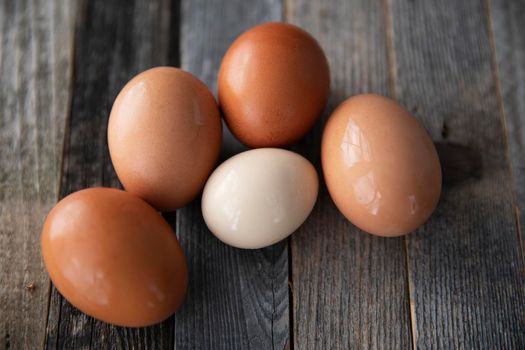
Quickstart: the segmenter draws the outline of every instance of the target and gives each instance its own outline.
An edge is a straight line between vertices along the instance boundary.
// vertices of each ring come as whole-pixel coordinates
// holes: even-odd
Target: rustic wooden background
[[[332,0],[172,0],[136,1],[2,0],[0,12],[0,349],[78,348],[195,349],[525,349],[525,314],[523,244],[519,223],[525,216],[525,161],[525,1],[487,0]],[[74,191],[91,186],[120,186],[109,159],[106,141],[106,123],[113,99],[126,81],[142,70],[157,65],[177,65],[203,79],[215,93],[220,59],[233,39],[249,26],[268,21],[287,21],[301,26],[314,35],[324,48],[331,64],[332,95],[324,117],[312,133],[293,149],[307,156],[319,169],[319,143],[323,122],[334,106],[353,93],[374,92],[394,97],[419,118],[438,145],[445,173],[445,186],[437,212],[419,232],[397,239],[376,238],[358,231],[338,213],[323,187],[311,217],[290,239],[266,249],[253,251],[235,249],[222,244],[207,231],[202,219],[198,202],[166,216],[180,238],[188,259],[191,277],[187,301],[177,314],[157,326],[139,329],[113,327],[83,315],[62,298],[50,284],[40,257],[39,234],[46,214],[58,199]],[[223,157],[238,151],[240,145],[228,142]]]

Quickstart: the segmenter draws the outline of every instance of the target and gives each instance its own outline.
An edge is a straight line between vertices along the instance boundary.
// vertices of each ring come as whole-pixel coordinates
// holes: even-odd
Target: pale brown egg
[[[42,253],[46,268],[56,288],[73,305],[88,315],[112,324],[134,327],[150,325],[164,320],[177,310],[183,301],[187,289],[188,277],[185,257],[173,230],[157,211],[141,199],[124,191],[106,188],[92,188],[73,193],[60,201],[49,214],[45,222],[41,237]]]
[[[293,25],[282,23],[266,23],[250,29],[237,38],[225,54],[219,71],[218,82],[219,102],[228,126],[234,135],[243,143],[251,147],[269,147],[290,145],[305,136],[322,113],[329,94],[329,69],[327,60],[321,48],[314,38],[305,31]]]
[[[382,96],[369,94],[352,97],[341,104],[330,117],[324,131],[322,141],[322,167],[328,190],[336,205],[345,217],[364,231],[381,236],[399,236],[415,230],[428,219],[436,207],[440,196],[442,179],[439,159],[433,143],[426,131],[410,113],[393,101]]]
[[[222,134],[222,125],[217,105],[213,96],[205,85],[191,74],[176,68],[168,67],[158,67],[146,71],[133,78],[122,90],[116,99],[111,112],[108,128],[108,142],[112,163],[121,182],[127,191],[139,196],[160,210],[167,211],[182,207],[196,197],[202,189],[217,160],[220,149]]]

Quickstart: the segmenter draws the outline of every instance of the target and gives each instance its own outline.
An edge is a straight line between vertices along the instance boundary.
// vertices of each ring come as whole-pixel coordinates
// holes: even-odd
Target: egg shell
[[[108,128],[108,142],[112,163],[121,182],[127,191],[139,196],[160,210],[169,211],[184,206],[199,194],[216,163],[220,149],[222,134],[222,125],[219,110],[214,98],[206,86],[191,74],[173,67],[158,67],[146,71],[133,78],[121,91],[115,101],[110,116]]]
[[[93,188],[76,192],[62,199],[50,212],[45,222],[41,237],[43,261],[56,288],[70,303],[85,313],[98,319],[112,324],[132,327],[145,326],[157,323],[167,318],[177,310],[183,301],[187,288],[188,276],[185,258],[174,232],[158,212],[140,198],[121,190],[105,188]]]
[[[254,249],[268,246],[285,238],[296,230],[306,219],[315,205],[318,192],[318,177],[315,169],[309,161],[297,154],[286,150],[270,148],[262,148],[241,153],[227,160],[212,173],[204,189],[202,200],[202,210],[205,222],[212,233],[223,242],[236,247]]]
[[[425,130],[411,114],[395,102],[383,96],[368,94],[353,97],[342,103],[329,118],[322,137],[322,167],[328,190],[336,205],[346,218],[363,230],[379,236],[399,236],[415,230],[428,219],[436,207],[440,196],[442,179],[439,159],[434,144]]]
[[[238,37],[227,51],[221,65],[218,78],[218,88],[219,102],[228,126],[234,135],[243,143],[251,147],[277,147],[289,145],[299,140],[311,129],[323,110],[328,97],[330,80],[328,63],[322,49],[313,37],[301,28],[285,23],[267,23],[252,28]]]

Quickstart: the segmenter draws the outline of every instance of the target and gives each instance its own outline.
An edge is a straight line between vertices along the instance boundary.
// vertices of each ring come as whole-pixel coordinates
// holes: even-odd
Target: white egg
[[[262,148],[243,152],[225,161],[212,173],[205,186],[202,199],[202,212],[207,226],[216,237],[227,244],[240,248],[256,249],[268,246],[285,238],[295,231],[306,219],[314,207],[318,192],[318,176],[312,164],[302,156],[286,150],[271,148]]]

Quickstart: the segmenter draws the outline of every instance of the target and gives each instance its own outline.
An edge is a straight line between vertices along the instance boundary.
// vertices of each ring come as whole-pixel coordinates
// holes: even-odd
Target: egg
[[[224,56],[218,76],[218,88],[219,102],[229,129],[243,143],[251,147],[277,147],[289,145],[297,141],[307,134],[323,111],[329,92],[329,69],[327,60],[322,49],[313,37],[303,30],[291,24],[279,23],[267,23],[252,28],[244,33],[235,40]]]
[[[269,148],[261,148],[241,153],[225,161],[211,175],[204,188],[201,205],[204,219],[211,232],[224,243],[240,248],[256,249],[268,246],[285,238],[295,231],[306,219],[312,210],[316,201],[318,190],[318,177],[315,169],[309,161],[297,154],[286,150]]]
[[[399,236],[415,230],[429,218],[436,207],[440,196],[442,179],[440,163],[434,144],[425,130],[409,112],[395,102],[385,97],[371,94],[354,96],[342,103],[329,118],[322,136],[322,167],[327,187],[332,198],[338,208],[347,219],[363,230],[379,236]]]
[[[214,98],[206,86],[191,74],[176,68],[168,67],[157,67],[141,73],[128,82],[116,98],[110,115],[108,127],[108,142],[111,159],[119,179],[127,191],[141,197],[159,210],[168,211],[184,206],[199,194],[216,163],[220,149],[222,134],[221,116]]]
[[[93,188],[76,192],[62,199],[50,212],[45,222],[41,236],[42,255],[47,270],[56,288],[68,301],[83,312],[100,320],[116,325],[134,327],[151,325],[164,320],[177,310],[183,301],[187,288],[188,276],[185,258],[174,232],[158,212],[140,198],[121,190],[105,188]]]

